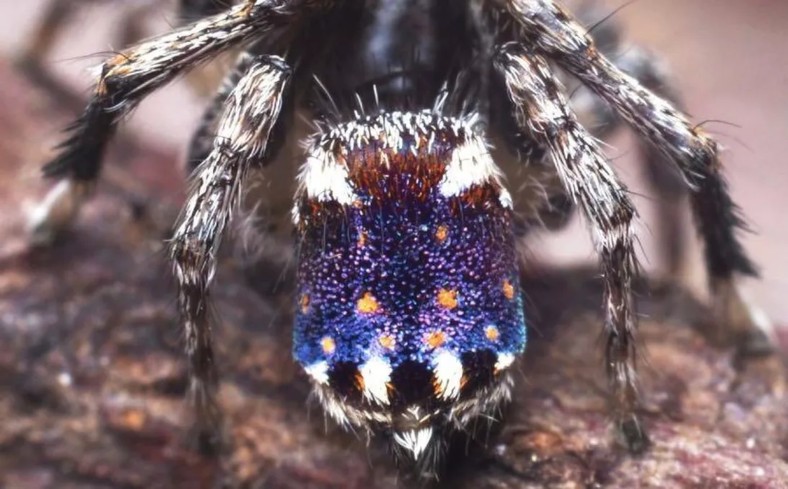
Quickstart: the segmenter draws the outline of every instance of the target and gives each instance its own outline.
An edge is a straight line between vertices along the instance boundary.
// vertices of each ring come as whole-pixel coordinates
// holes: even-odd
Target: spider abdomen
[[[387,113],[344,124],[315,140],[301,174],[294,215],[299,237],[299,294],[294,346],[295,356],[311,376],[329,413],[340,422],[388,432],[417,459],[425,449],[434,429],[467,422],[470,418],[493,411],[508,395],[509,380],[505,370],[525,346],[525,331],[513,236],[511,201],[481,136],[474,132],[474,119],[445,118],[426,111],[414,113]]]

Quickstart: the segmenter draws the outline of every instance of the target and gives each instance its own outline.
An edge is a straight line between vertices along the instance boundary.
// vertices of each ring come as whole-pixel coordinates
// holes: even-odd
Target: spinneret
[[[390,113],[349,122],[315,138],[300,174],[300,185],[293,214],[298,235],[300,297],[310,297],[310,308],[299,308],[295,326],[294,355],[310,374],[330,415],[359,427],[390,432],[394,441],[417,459],[434,433],[496,410],[508,395],[509,379],[502,372],[525,346],[525,327],[515,271],[517,267],[512,228],[512,211],[497,169],[476,126],[475,117],[449,118],[426,111],[413,113]],[[325,337],[337,342],[329,355],[325,346]]]

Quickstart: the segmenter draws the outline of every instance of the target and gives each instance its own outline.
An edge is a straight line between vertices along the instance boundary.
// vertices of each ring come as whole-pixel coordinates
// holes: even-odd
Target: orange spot
[[[435,233],[435,238],[436,238],[438,242],[443,243],[448,237],[449,228],[445,225],[439,225]]]
[[[358,238],[357,242],[357,246],[359,247],[363,247],[366,245],[368,237],[367,233],[363,231],[361,231]]]
[[[326,355],[330,355],[334,353],[336,349],[336,344],[333,338],[329,337],[325,337],[321,339],[321,346],[323,351]]]
[[[395,338],[392,336],[387,334],[383,334],[385,335],[380,336],[378,341],[380,345],[384,348],[388,350],[392,350],[395,348],[396,342]]]
[[[427,335],[425,339],[425,343],[432,349],[438,348],[444,344],[446,340],[445,334],[441,331],[433,331]]]
[[[502,288],[504,296],[509,300],[512,300],[515,296],[515,291],[514,287],[511,282],[507,279],[505,280],[504,280]]]
[[[143,411],[135,409],[131,409],[123,413],[122,418],[122,422],[124,427],[130,430],[138,431],[142,429],[146,422],[146,415]]]
[[[457,295],[458,295],[456,290],[442,288],[438,292],[437,299],[440,306],[446,309],[450,310],[455,309],[458,305]]]
[[[490,325],[491,326],[487,326],[485,330],[485,334],[488,340],[492,341],[496,341],[500,338],[500,333],[497,327]]]
[[[363,377],[361,373],[360,372],[356,372],[355,377],[355,383],[359,391],[363,392],[365,388],[365,382]]]
[[[380,306],[376,299],[370,292],[366,292],[357,302],[357,310],[362,313],[367,314],[374,314],[380,310]]]
[[[309,306],[311,300],[309,295],[304,293],[301,297],[299,302],[302,313],[306,314],[308,311]]]
[[[364,205],[362,201],[358,199],[357,199],[352,202],[352,206],[357,209],[359,209],[363,208],[363,204]]]

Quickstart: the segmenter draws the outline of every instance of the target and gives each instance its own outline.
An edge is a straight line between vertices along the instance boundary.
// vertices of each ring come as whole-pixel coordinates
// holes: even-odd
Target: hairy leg
[[[605,287],[606,320],[605,327],[607,335],[606,354],[608,380],[613,393],[613,412],[615,421],[632,451],[641,451],[647,446],[648,440],[635,413],[638,401],[636,382],[636,320],[631,288],[632,279],[637,270],[631,225],[636,213],[624,186],[620,183],[594,139],[577,120],[562,92],[562,88],[545,60],[516,43],[509,43],[501,48],[495,60],[496,67],[504,80],[509,97],[513,104],[513,114],[520,131],[527,134],[548,150],[551,159],[565,188],[576,205],[580,206],[591,225],[596,246],[600,255]]]
[[[641,140],[640,148],[645,180],[654,193],[657,216],[655,236],[659,243],[657,248],[668,276],[677,279],[683,269],[687,239],[684,222],[684,211],[688,189],[676,167],[651,145]],[[519,161],[529,161],[528,165],[518,167],[513,181],[520,184],[518,211],[522,226],[518,233],[523,234],[533,227],[554,230],[563,228],[570,219],[573,212],[573,205],[549,164],[542,164],[543,151],[534,152],[534,142],[509,138],[504,145],[517,154]],[[645,50],[623,42],[620,25],[609,15],[611,11],[597,0],[578,1],[569,5],[579,4],[574,10],[601,52],[612,59],[621,70],[638,80],[641,84],[675,104],[679,99],[660,60]],[[597,139],[604,140],[620,127],[622,122],[609,105],[576,79],[559,70],[557,74],[561,82],[565,84],[572,108],[583,126]],[[502,98],[504,109],[494,115],[498,133],[515,134],[519,132],[509,120],[508,99],[497,86],[491,95],[492,99]]]
[[[215,136],[217,120],[228,98],[237,85],[241,78],[255,60],[254,56],[244,52],[239,58],[231,73],[226,76],[219,89],[204,112],[188,146],[187,157],[187,170],[191,173],[208,155],[212,149]]]
[[[657,215],[656,234],[661,261],[669,277],[677,279],[683,271],[687,245],[687,234],[685,230],[686,217],[683,211],[688,202],[688,188],[678,168],[658,148],[641,138],[639,144],[645,180],[655,194]],[[681,107],[681,99],[668,74],[658,59],[650,53],[637,47],[630,47],[616,59],[616,65],[623,71],[634,78],[646,88],[664,98],[677,107]]]
[[[693,125],[673,106],[647,89],[600,54],[586,30],[552,0],[496,0],[520,26],[524,40],[578,78],[605,101],[644,138],[668,159],[676,164],[692,191],[690,197],[692,208],[705,249],[706,267],[720,329],[719,338],[740,346],[744,353],[760,353],[770,348],[770,341],[749,305],[744,301],[735,281],[737,275],[757,276],[756,267],[746,253],[736,232],[745,227],[738,208],[732,200],[723,176],[716,143],[699,128]]]
[[[218,381],[212,345],[209,300],[209,289],[216,267],[215,258],[228,223],[241,198],[244,180],[250,166],[266,162],[269,137],[279,116],[290,71],[281,58],[271,57],[259,57],[251,61],[248,69],[228,97],[218,125],[217,137],[213,139],[213,149],[196,171],[192,188],[170,244],[170,252],[179,289],[178,304],[185,331],[186,348],[191,370],[190,390],[195,409],[198,433],[202,442],[212,445],[219,426],[220,414],[215,400]]]
[[[255,177],[251,177],[252,183],[243,203],[240,204],[233,227],[233,232],[244,267],[256,288],[270,294],[281,289],[282,284],[294,278],[293,254],[289,212],[292,202],[292,194],[288,192],[286,211],[276,212],[272,207],[276,201],[269,190],[253,189]],[[218,91],[205,110],[189,144],[186,163],[187,171],[191,174],[210,153],[217,135],[217,120],[223,109],[227,99],[256,58],[250,51],[240,55],[233,70],[225,78]],[[284,178],[293,179],[285,170],[290,161],[278,161],[289,156],[281,150],[285,144],[286,134],[293,128],[289,117],[292,107],[285,107],[283,116],[279,118],[270,135],[266,153],[277,159],[267,173],[258,175],[267,181],[280,181]],[[265,158],[264,162],[268,165],[269,159]]]
[[[684,267],[687,244],[684,209],[687,204],[688,189],[677,166],[654,146],[641,138],[639,144],[643,175],[655,198],[656,213],[655,236],[658,242],[657,250],[661,256],[660,263],[665,269],[666,275],[674,279],[678,279]],[[618,68],[635,79],[643,86],[676,106],[681,108],[680,97],[665,67],[657,57],[641,47],[622,42],[620,27],[614,19],[606,18],[608,10],[601,7],[596,0],[584,2],[577,18],[591,28],[590,34],[601,53],[612,59]],[[573,108],[579,111],[579,119],[597,138],[604,139],[619,127],[622,121],[605,101],[599,98],[587,87],[573,79],[568,84]]]
[[[59,199],[49,199],[52,205],[37,214],[39,220],[31,223],[34,236],[53,236],[61,229],[70,225],[70,220],[56,219],[64,214],[54,211],[60,202],[77,201],[76,211],[83,197],[99,176],[102,156],[119,120],[128,113],[147,95],[185,71],[229,49],[252,41],[292,30],[296,22],[311,8],[331,6],[331,0],[247,0],[246,2],[215,16],[204,19],[130,48],[105,62],[90,101],[83,114],[68,129],[68,138],[58,147],[59,153],[44,168],[45,175],[58,179],[69,179],[68,191],[58,193]]]

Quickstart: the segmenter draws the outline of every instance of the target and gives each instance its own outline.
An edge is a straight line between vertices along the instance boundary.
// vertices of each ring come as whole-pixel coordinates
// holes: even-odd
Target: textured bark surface
[[[129,175],[145,184],[150,213],[139,213],[115,186],[103,183],[70,237],[51,250],[29,250],[26,246],[20,209],[44,188],[36,171],[65,116],[41,95],[29,89],[6,65],[0,65],[0,167],[4,173],[0,183],[0,374],[0,488],[203,488],[226,487],[283,488],[392,488],[403,485],[383,446],[337,431],[309,398],[309,386],[290,356],[291,297],[287,291],[265,296],[254,291],[242,264],[228,257],[221,264],[213,294],[220,325],[217,329],[218,359],[223,378],[221,401],[226,414],[226,449],[217,457],[200,455],[188,443],[189,416],[184,401],[186,374],[174,304],[174,291],[162,249],[167,221],[175,215],[182,188],[174,154],[141,147],[127,136],[107,164],[120,182]],[[491,434],[487,448],[473,448],[471,456],[452,459],[443,485],[456,488],[609,487],[788,488],[788,408],[785,355],[739,363],[730,349],[712,348],[699,332],[709,326],[707,309],[678,288],[654,283],[640,289],[644,416],[654,445],[645,455],[633,459],[614,444],[606,416],[601,341],[601,284],[591,270],[530,271],[524,279],[532,340],[519,368],[516,394],[505,423]]]

